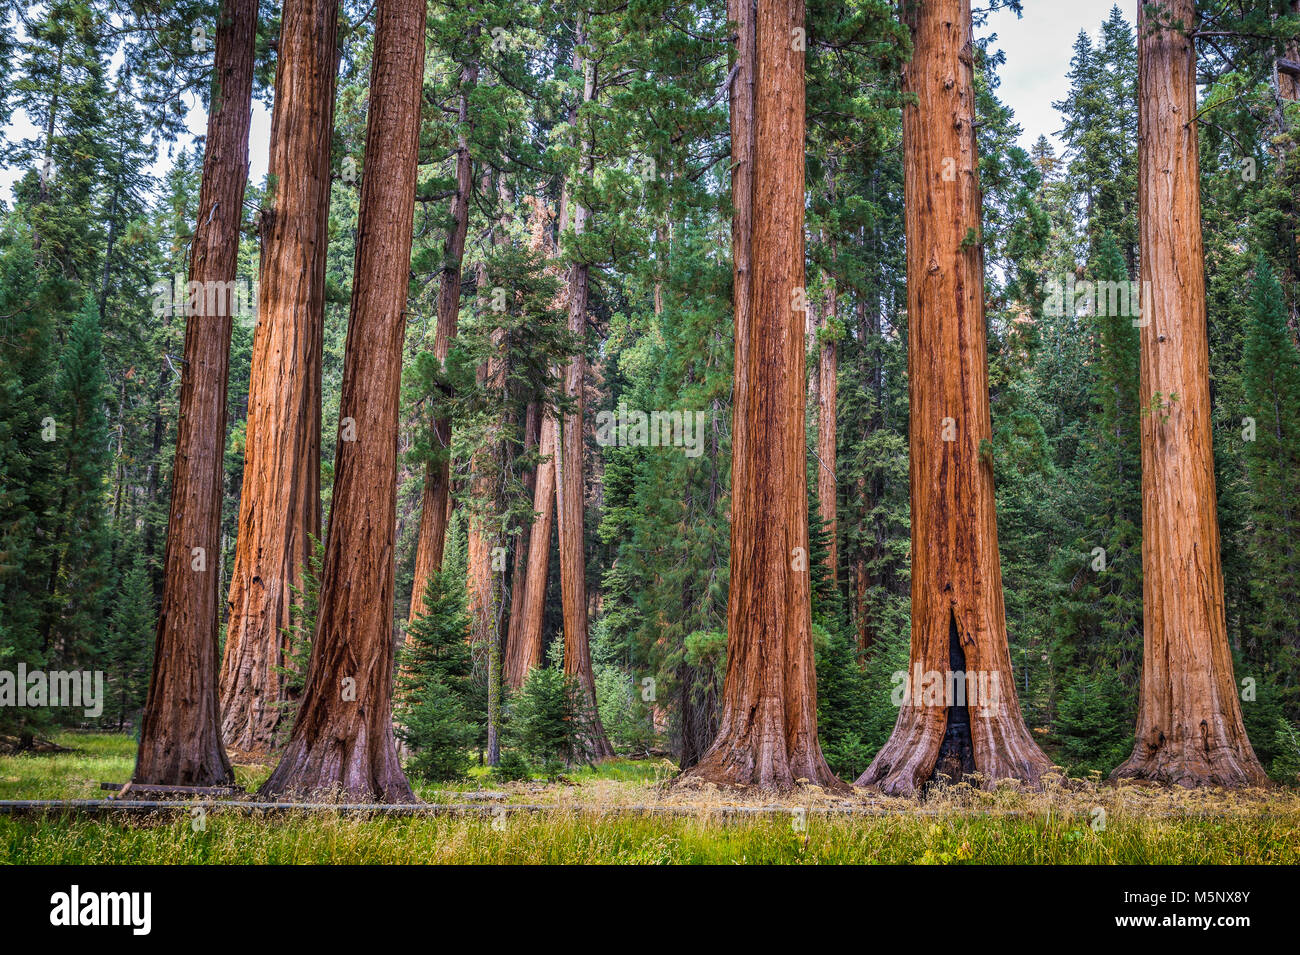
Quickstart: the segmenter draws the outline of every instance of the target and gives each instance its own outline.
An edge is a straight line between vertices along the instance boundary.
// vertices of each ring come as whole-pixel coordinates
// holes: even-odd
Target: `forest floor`
[[[1240,793],[1107,785],[1098,780],[1051,778],[1043,792],[1029,793],[1005,786],[987,792],[964,784],[932,792],[926,800],[894,799],[861,789],[842,795],[809,786],[789,796],[705,786],[667,786],[677,769],[668,761],[619,759],[575,771],[556,781],[499,782],[479,769],[461,784],[417,784],[418,795],[431,806],[415,815],[356,814],[332,809],[269,813],[187,802],[159,813],[91,815],[62,810],[35,815],[0,814],[0,863],[36,864],[211,863],[893,863],[1300,864],[1300,793],[1287,789]],[[102,799],[101,782],[129,780],[134,761],[135,743],[124,735],[68,733],[54,739],[73,751],[0,757],[0,800]],[[270,774],[270,763],[236,763],[237,782],[251,793]]]

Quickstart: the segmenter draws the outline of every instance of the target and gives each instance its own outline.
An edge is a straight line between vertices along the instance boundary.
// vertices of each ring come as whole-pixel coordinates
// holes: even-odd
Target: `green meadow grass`
[[[146,864],[571,863],[662,864],[681,863],[1122,864],[1295,864],[1300,861],[1300,843],[1295,824],[1269,818],[1233,821],[1116,819],[1100,834],[1074,818],[921,817],[809,818],[802,833],[780,816],[729,822],[703,819],[610,815],[560,810],[552,814],[511,813],[495,828],[491,820],[439,817],[355,819],[332,814],[290,815],[264,819],[213,813],[199,832],[185,813],[136,822],[60,817],[37,819],[0,818],[0,859],[15,864]]]
[[[1169,811],[1178,802],[1112,802],[1102,831],[1093,831],[1085,806],[1104,794],[1097,789],[1059,811],[1058,802],[1038,794],[1003,794],[925,803],[886,803],[892,810],[882,815],[767,815],[723,818],[723,801],[672,804],[663,802],[664,763],[622,761],[576,770],[560,783],[512,785],[505,802],[555,805],[545,812],[514,811],[494,816],[357,817],[330,811],[257,816],[212,809],[198,828],[186,810],[140,817],[38,816],[0,816],[0,862],[16,864],[589,863],[648,864],[692,863],[1115,864],[1300,864],[1300,803],[1285,790],[1263,802],[1199,795],[1188,809]],[[119,736],[66,734],[57,741],[78,751],[44,756],[0,757],[0,799],[98,798],[100,780],[126,781],[135,755],[133,741]],[[452,802],[468,788],[502,789],[478,772],[461,787],[420,788],[427,801]],[[239,782],[251,789],[266,776],[269,766],[239,766]],[[642,803],[696,814],[677,816],[629,809]]]

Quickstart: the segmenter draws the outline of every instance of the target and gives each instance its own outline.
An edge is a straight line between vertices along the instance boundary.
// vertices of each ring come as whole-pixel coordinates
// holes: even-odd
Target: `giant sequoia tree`
[[[1144,649],[1140,704],[1133,755],[1112,775],[1182,785],[1249,786],[1267,782],[1244,729],[1227,634],[1211,433],[1211,405],[1196,113],[1196,52],[1190,34],[1196,17],[1192,0],[1169,0],[1139,9],[1139,223],[1143,304],[1140,332],[1141,459],[1142,463]]]
[[[800,0],[736,0],[728,10],[738,29],[738,62],[732,86],[733,239],[736,337],[733,482],[727,664],[718,737],[687,776],[706,781],[788,790],[800,782],[837,785],[818,744],[809,576],[805,414],[804,289],[804,3]]]
[[[264,751],[271,746],[283,712],[285,651],[294,587],[299,588],[320,526],[320,457],[321,373],[334,91],[337,72],[336,38],[338,5],[336,0],[290,0],[285,5],[279,44],[269,172],[269,198],[261,211],[261,250],[258,312],[249,395],[246,446],[236,552],[231,581],[228,636],[221,676],[222,726],[226,744],[241,751]]]
[[[574,409],[563,416],[558,428],[554,462],[562,605],[564,622],[564,671],[580,685],[589,711],[587,746],[594,757],[611,757],[614,751],[606,739],[596,706],[596,694],[589,643],[584,522],[585,493],[584,468],[585,433],[584,386],[586,363],[583,342],[587,326],[590,266],[579,249],[568,270],[568,328],[579,344],[563,373],[563,391]],[[591,103],[594,97],[596,64],[587,59],[584,49],[588,40],[580,17],[574,55],[574,69],[583,76],[581,104]],[[579,125],[580,111],[576,103],[570,110],[570,123],[579,133],[579,174],[588,177],[593,173],[593,162],[590,138]],[[572,231],[579,239],[585,231],[592,212],[581,196],[576,197]]]
[[[380,0],[377,9],[353,288],[340,411],[350,427],[341,428],[316,630],[300,708],[283,758],[262,789],[268,795],[334,789],[358,798],[410,803],[415,798],[399,762],[392,725],[394,564],[398,406],[412,235],[427,8],[422,0]]]
[[[909,673],[940,674],[947,692],[936,698],[913,692],[902,704],[892,736],[857,782],[897,794],[917,791],[939,768],[951,778],[978,772],[987,780],[1009,777],[1035,784],[1050,763],[1031,737],[1019,710],[1008,648],[995,510],[983,284],[981,201],[976,144],[971,8],[969,0],[931,0],[905,3],[903,15],[912,37],[913,55],[905,74],[905,89],[917,98],[903,108],[905,218],[907,245],[912,545],[912,625]],[[955,692],[959,672],[972,693],[982,688],[978,708]]]
[[[540,460],[536,471],[533,501],[534,516],[528,536],[527,558],[521,580],[517,574],[514,585],[517,592],[522,592],[519,615],[512,613],[503,665],[503,680],[513,691],[522,687],[531,669],[542,665],[544,653],[543,629],[547,580],[554,512],[556,474],[554,457],[557,441],[558,424],[548,408],[541,418],[539,446]]]
[[[218,25],[203,175],[188,278],[205,292],[192,299],[196,308],[187,310],[185,346],[170,514],[164,560],[164,580],[153,667],[133,781],[146,784],[205,785],[233,782],[233,774],[220,737],[217,692],[217,595],[228,367],[232,323],[230,287],[235,277],[246,178],[258,0],[224,0]]]

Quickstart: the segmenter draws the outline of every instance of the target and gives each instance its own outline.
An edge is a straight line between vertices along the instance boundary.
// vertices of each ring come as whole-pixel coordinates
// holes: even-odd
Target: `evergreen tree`
[[[1300,717],[1300,650],[1295,624],[1300,617],[1300,512],[1293,494],[1300,485],[1300,356],[1288,322],[1282,289],[1264,257],[1256,261],[1250,301],[1251,313],[1241,365],[1247,414],[1242,423],[1243,436],[1255,438],[1246,442],[1251,489],[1253,537],[1250,548],[1259,587],[1259,610],[1244,651],[1252,667],[1280,689],[1289,719]]]
[[[10,218],[0,229],[0,669],[15,671],[20,663],[35,669],[46,664],[48,657],[40,635],[47,603],[45,588],[49,565],[59,542],[49,523],[56,515],[60,484],[58,432],[54,398],[57,367],[54,339],[55,312],[49,283],[39,281],[29,231]],[[0,725],[7,730],[46,716],[43,709],[0,707]]]
[[[101,225],[95,209],[96,187],[108,145],[104,113],[107,97],[105,37],[109,35],[102,13],[91,0],[55,0],[39,10],[27,26],[28,37],[16,70],[14,103],[26,113],[37,134],[10,146],[6,160],[29,171],[14,185],[15,200],[33,226],[33,244],[39,266],[71,280],[89,283],[95,279],[100,255]]]
[[[105,670],[105,696],[102,723],[121,732],[129,724],[136,725],[147,694],[155,626],[155,612],[146,559],[137,542],[131,541],[123,551],[123,566],[119,571],[113,606],[97,665]]]
[[[1108,771],[1128,754],[1124,751],[1131,738],[1142,649],[1141,473],[1140,468],[1137,331],[1133,326],[1134,317],[1099,295],[1085,320],[1090,323],[1094,353],[1090,364],[1095,370],[1086,430],[1077,463],[1069,471],[1075,492],[1065,519],[1082,530],[1053,559],[1061,586],[1053,611],[1053,667],[1063,683],[1057,727],[1067,757],[1078,761],[1073,767]],[[1109,233],[1102,234],[1090,273],[1100,282],[1126,282],[1127,270],[1118,245]]]
[[[462,589],[445,571],[431,578],[425,595],[425,613],[411,622],[407,642],[400,653],[396,713],[397,734],[409,751],[408,770],[427,780],[451,780],[465,776],[470,764],[470,752],[478,736],[483,714],[473,675],[473,660],[466,637],[470,627]]]
[[[1133,30],[1116,5],[1102,26],[1096,46],[1086,32],[1079,32],[1067,77],[1071,85],[1064,100],[1053,105],[1064,114],[1063,140],[1067,143],[1067,177],[1074,190],[1076,212],[1085,224],[1087,243],[1079,252],[1085,260],[1095,255],[1097,243],[1106,231],[1116,237],[1130,274],[1136,274],[1136,88],[1136,48]]]
[[[561,770],[585,759],[583,732],[586,720],[584,694],[576,680],[554,666],[533,668],[512,705],[510,720],[510,736],[516,748],[551,778],[558,776]]]
[[[42,645],[54,661],[70,666],[89,659],[105,625],[105,598],[111,582],[109,539],[106,523],[105,488],[108,460],[100,325],[96,303],[88,296],[79,314],[74,318],[60,360],[53,412],[59,452],[59,486],[57,511],[48,518],[57,543],[47,572],[47,608],[42,627]]]

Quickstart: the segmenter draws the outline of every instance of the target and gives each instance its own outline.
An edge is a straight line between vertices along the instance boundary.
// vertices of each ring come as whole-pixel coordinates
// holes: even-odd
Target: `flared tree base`
[[[804,785],[815,785],[828,790],[846,792],[851,788],[836,776],[826,764],[818,746],[787,753],[781,735],[765,739],[736,740],[728,738],[719,738],[696,764],[678,777],[677,782],[684,785],[711,783],[718,786],[753,787],[779,793],[788,793]]]
[[[418,801],[400,764],[395,745],[387,748],[392,752],[376,758],[339,740],[323,740],[310,749],[299,741],[292,741],[270,778],[259,790],[259,795],[301,801],[326,795],[331,799],[398,804],[414,803]]]
[[[1201,740],[1179,743],[1166,742],[1162,745],[1153,746],[1140,741],[1131,756],[1111,773],[1111,781],[1136,780],[1186,788],[1211,787],[1234,789],[1271,786],[1271,782],[1253,753],[1242,753],[1232,746],[1225,744],[1206,748]]]
[[[909,721],[904,713],[891,737],[867,769],[855,782],[855,786],[875,789],[887,795],[907,797],[921,794],[936,777],[936,766],[947,775],[947,762],[940,759],[947,731],[947,719],[926,719],[920,714]],[[961,778],[950,778],[951,782],[967,781],[991,790],[1003,780],[1016,780],[1029,789],[1040,789],[1042,777],[1051,767],[1051,761],[1020,727],[1012,727],[1010,732],[995,730],[990,735],[1006,744],[1002,749],[981,753],[981,742],[977,737],[971,756],[972,764],[963,760]],[[989,727],[977,727],[977,731],[986,731]]]
[[[212,744],[198,749],[193,748],[192,741],[186,741],[183,747],[176,741],[154,741],[141,746],[132,778],[133,783],[144,785],[205,787],[233,785],[236,779],[226,754],[214,739]]]
[[[255,760],[267,758],[276,748],[276,738],[283,734],[275,724],[267,725],[255,729],[254,724],[248,721],[233,722],[228,719],[223,727],[222,737],[227,753],[235,754]]]

